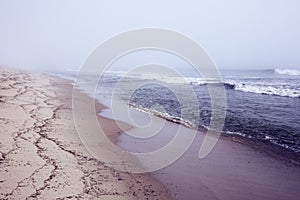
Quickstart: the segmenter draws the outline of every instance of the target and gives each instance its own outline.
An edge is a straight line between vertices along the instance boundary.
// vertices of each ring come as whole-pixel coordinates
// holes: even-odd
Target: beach
[[[198,153],[204,137],[205,133],[199,131],[190,149],[178,161],[165,168],[148,174],[133,174],[121,172],[111,168],[92,157],[82,144],[74,126],[71,102],[73,86],[71,82],[60,78],[43,74],[30,72],[23,72],[11,69],[1,68],[0,75],[0,121],[1,125],[0,134],[0,199],[98,199],[224,199],[298,199],[300,183],[300,165],[282,159],[244,142],[238,138],[221,137],[213,150],[203,159],[198,159]],[[146,145],[142,142],[132,140],[119,129],[114,120],[101,114],[110,109],[96,102],[96,110],[100,113],[98,119],[109,139],[120,146],[133,151],[146,150],[152,150],[162,146],[172,138],[180,125],[158,118],[166,123],[160,134],[161,136]],[[82,101],[82,106],[75,109],[84,109],[85,103],[91,100],[89,96],[78,91],[76,97]],[[147,114],[135,111],[141,121],[147,121]],[[133,125],[123,124],[129,130],[134,129]],[[82,123],[84,124],[88,116],[83,116]]]
[[[0,199],[98,199],[170,199],[166,188],[149,175],[131,174],[117,171],[106,166],[92,157],[82,144],[76,132],[72,118],[71,101],[72,87],[71,82],[55,77],[42,74],[25,72],[6,68],[0,68],[0,122],[1,126],[0,133]],[[120,130],[116,126],[113,120],[98,117],[104,124],[109,138],[115,138]],[[82,93],[81,97],[83,104],[89,97]],[[105,107],[97,104],[98,110]]]

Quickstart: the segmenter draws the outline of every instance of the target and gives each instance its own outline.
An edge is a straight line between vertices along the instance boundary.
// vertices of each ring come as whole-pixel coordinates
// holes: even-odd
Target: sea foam
[[[274,69],[274,71],[276,74],[283,75],[298,76],[300,76],[300,70],[292,69]]]
[[[255,82],[249,82],[231,81],[227,81],[224,83],[227,89],[233,89],[238,91],[254,93],[260,94],[271,95],[287,97],[296,98],[300,98],[300,89],[298,88],[293,88],[289,86],[282,84],[275,85],[277,84],[275,84]]]

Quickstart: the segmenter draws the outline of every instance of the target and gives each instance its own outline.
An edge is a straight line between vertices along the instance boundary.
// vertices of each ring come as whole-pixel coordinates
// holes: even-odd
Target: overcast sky
[[[287,68],[300,68],[300,0],[209,0],[205,1],[197,0],[192,1],[162,0],[141,1],[121,0],[98,1],[56,0],[47,1],[39,0],[0,0],[0,64],[17,67],[28,68],[78,69],[80,65],[93,49],[107,39],[122,32],[138,28],[149,27],[165,28],[177,31],[186,35],[203,46],[219,68],[272,68],[276,67]]]

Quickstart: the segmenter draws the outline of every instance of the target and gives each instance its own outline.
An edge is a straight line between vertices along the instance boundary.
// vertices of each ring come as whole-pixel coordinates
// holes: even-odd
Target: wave
[[[197,128],[197,126],[191,122],[187,120],[180,117],[176,117],[169,114],[165,112],[158,111],[153,109],[144,108],[144,107],[133,104],[130,104],[130,108],[131,107],[139,111],[147,113],[164,119],[171,122],[183,125],[184,126],[190,128]]]
[[[274,69],[274,73],[281,75],[285,75],[296,76],[300,76],[300,70],[292,69]]]
[[[298,88],[293,88],[289,86],[283,85],[268,84],[266,83],[264,84],[260,83],[246,83],[229,81],[224,83],[225,88],[228,89],[233,89],[239,91],[251,93],[263,94],[268,95],[279,96],[295,98],[300,98],[300,89]]]
[[[166,83],[177,84],[188,84],[197,86],[201,86],[211,84],[224,84],[225,89],[233,89],[238,91],[268,95],[287,97],[294,98],[300,98],[300,86],[295,86],[293,82],[287,82],[287,80],[271,80],[263,79],[259,77],[247,77],[242,80],[238,80],[230,79],[226,81],[220,82],[217,80],[212,78],[212,79],[197,78],[189,77],[181,78],[183,77],[167,77],[161,75],[157,75],[153,76],[153,75],[146,74],[138,77],[139,79],[155,80]]]
[[[250,78],[248,77],[241,80],[233,79],[228,79],[223,82],[225,89],[230,90],[234,90],[244,92],[260,94],[276,96],[280,96],[294,98],[300,98],[300,86],[298,80],[282,80],[284,79],[276,80],[269,80],[260,78],[252,77]],[[214,79],[209,79],[189,77],[181,78],[183,77],[167,77],[160,75],[139,74],[138,76],[132,76],[127,78],[134,78],[152,80],[158,80],[162,82],[176,84],[187,84],[199,86],[203,85],[212,84],[223,84]],[[275,69],[276,73],[287,74],[300,75],[300,70],[280,69]],[[58,76],[65,79],[73,81],[75,80],[75,76],[71,74],[67,74],[51,73],[51,75]],[[167,118],[171,121],[180,121],[179,119],[173,118],[169,116],[161,116]],[[120,74],[120,71],[113,75]],[[155,115],[161,115],[156,113]],[[111,77],[111,72],[109,77]]]
[[[47,73],[50,75],[58,77],[62,79],[63,79],[74,82],[76,80],[76,76],[66,74],[60,73]]]
[[[151,81],[157,81],[162,83],[171,84],[183,84],[200,85],[204,85],[210,83],[220,83],[220,80],[216,78],[204,78],[196,77],[176,76],[170,76],[167,74],[149,73],[145,73],[127,74],[125,75],[117,72],[115,73],[107,73],[106,71],[106,75],[107,74],[113,75],[111,74],[117,75],[121,77],[126,80],[127,79],[137,79]]]

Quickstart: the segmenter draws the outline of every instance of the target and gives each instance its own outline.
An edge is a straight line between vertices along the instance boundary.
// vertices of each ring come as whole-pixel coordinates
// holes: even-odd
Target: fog
[[[99,1],[55,0],[47,1],[33,0],[21,1],[12,0],[6,1],[0,0],[0,65],[10,66],[29,69],[45,69],[76,70],[87,57],[91,51],[104,41],[120,33],[134,29],[148,27],[165,28],[180,32],[200,44],[208,53],[220,69],[277,68],[300,68],[300,11],[300,1],[296,0],[241,0],[178,1],[170,0],[160,1],[156,0],[148,1]],[[137,61],[125,59],[124,63],[120,62],[117,64],[131,65]],[[177,62],[175,58],[173,64],[184,68],[184,63]],[[147,58],[154,58],[154,62],[159,62],[159,56],[150,56]],[[143,55],[138,62],[143,62]]]

